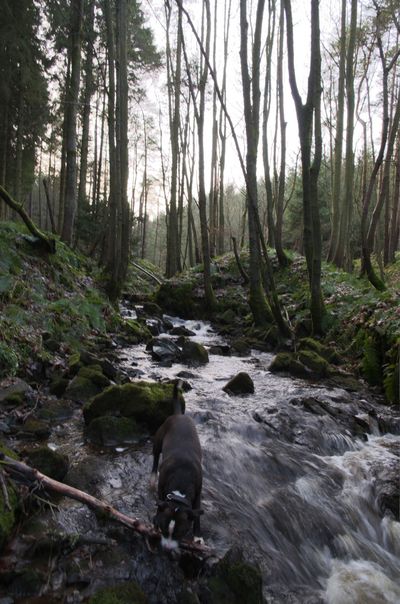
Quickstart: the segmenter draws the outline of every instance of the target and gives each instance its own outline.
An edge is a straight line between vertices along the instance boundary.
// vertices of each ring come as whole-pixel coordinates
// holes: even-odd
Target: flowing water
[[[273,355],[256,351],[246,357],[211,355],[209,365],[194,369],[178,364],[164,368],[153,361],[142,345],[121,350],[121,363],[132,374],[140,370],[140,379],[174,378],[184,370],[192,389],[185,393],[186,411],[196,423],[203,450],[204,481],[202,526],[205,542],[221,555],[232,546],[240,546],[246,558],[258,564],[263,572],[265,600],[270,603],[329,604],[397,604],[400,600],[400,525],[391,514],[382,512],[382,498],[390,478],[400,475],[400,422],[396,416],[374,401],[338,388],[330,388],[272,374],[267,370]],[[124,449],[97,451],[102,467],[99,480],[93,480],[94,493],[106,498],[123,512],[146,519],[153,516],[154,503],[147,489],[151,465],[151,442],[147,441]],[[174,602],[174,564],[138,550],[141,541],[137,539],[134,566],[121,565],[113,578],[138,578],[154,604]],[[69,502],[54,512],[52,522],[67,533],[97,530],[93,514],[80,504]],[[53,446],[77,456],[93,455],[93,450],[84,444],[78,416],[75,425],[65,426],[53,440]],[[221,389],[238,371],[246,371],[254,381],[255,394],[243,396],[230,396]],[[185,321],[185,326],[196,331],[193,339],[208,346],[222,342],[206,323]],[[379,414],[386,414],[387,423],[398,434],[381,433]],[[102,558],[100,568],[107,575],[107,560]],[[366,438],[357,427],[371,427]],[[184,324],[181,320],[173,318],[174,324]]]

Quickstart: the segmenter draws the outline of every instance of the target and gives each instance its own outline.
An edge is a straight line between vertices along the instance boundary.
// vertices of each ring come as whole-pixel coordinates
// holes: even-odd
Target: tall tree
[[[287,40],[289,79],[292,95],[295,105],[298,123],[302,169],[303,215],[304,223],[304,245],[310,288],[310,308],[314,333],[320,333],[322,329],[322,321],[324,313],[324,307],[321,289],[321,238],[318,193],[318,176],[321,162],[322,148],[320,102],[321,92],[321,66],[319,12],[319,0],[311,0],[311,52],[306,103],[302,101],[297,83],[294,62],[293,24],[290,0],[284,0],[287,28]],[[314,132],[314,157],[312,158],[313,130]]]
[[[62,233],[62,237],[65,242],[71,244],[73,239],[75,218],[77,203],[77,122],[79,95],[81,66],[81,47],[84,0],[71,0],[70,9],[70,45],[69,52],[71,71],[65,102],[66,128],[65,136],[66,156],[65,199]]]

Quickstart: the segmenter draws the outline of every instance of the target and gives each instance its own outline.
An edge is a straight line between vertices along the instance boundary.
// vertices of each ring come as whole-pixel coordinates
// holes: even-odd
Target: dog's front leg
[[[155,493],[157,490],[157,475],[159,460],[162,450],[162,441],[156,438],[154,442],[153,449],[153,463],[150,480],[150,490]]]

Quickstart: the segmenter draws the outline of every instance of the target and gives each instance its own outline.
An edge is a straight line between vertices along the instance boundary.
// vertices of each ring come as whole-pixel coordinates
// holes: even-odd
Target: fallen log
[[[37,227],[25,211],[22,203],[19,203],[13,199],[9,193],[0,184],[0,196],[6,204],[19,214],[25,224],[34,237],[39,241],[41,246],[48,252],[52,254],[56,252],[56,243],[55,239],[47,236],[39,229]]]
[[[0,452],[0,464],[7,475],[12,479],[17,482],[50,492],[57,493],[85,504],[96,513],[103,518],[109,518],[131,529],[146,538],[147,542],[155,545],[159,545],[161,541],[161,533],[151,525],[135,518],[132,518],[120,512],[108,503],[96,498],[85,492],[51,478],[28,465],[23,462],[15,460]],[[194,555],[204,560],[214,555],[211,549],[202,544],[191,541],[184,540],[179,543],[179,549],[183,552]]]

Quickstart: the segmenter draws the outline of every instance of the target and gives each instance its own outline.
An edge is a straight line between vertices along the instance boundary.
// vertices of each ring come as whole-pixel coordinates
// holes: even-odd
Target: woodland
[[[0,552],[0,595],[11,595],[10,602],[173,603],[209,604],[279,602],[339,604],[364,601],[373,584],[379,602],[398,602],[398,570],[379,558],[386,547],[391,561],[398,557],[394,536],[399,522],[398,454],[400,379],[400,10],[398,0],[67,0],[0,0]],[[271,388],[281,403],[268,410],[250,407],[253,422],[275,441],[333,457],[357,449],[372,436],[391,437],[381,445],[390,461],[371,463],[373,503],[353,505],[380,528],[359,573],[385,572],[388,583],[358,581],[355,566],[353,600],[344,600],[347,587],[339,570],[321,566],[318,587],[312,580],[317,542],[302,561],[290,548],[283,557],[299,572],[292,584],[284,563],[273,562],[276,542],[285,543],[290,527],[269,538],[260,531],[260,550],[231,526],[237,548],[212,539],[227,518],[212,510],[208,531],[211,547],[182,542],[179,568],[165,556],[153,556],[160,535],[142,517],[148,504],[142,468],[149,459],[148,440],[169,413],[174,364],[181,363],[201,372],[182,371],[185,392],[203,429],[214,421],[212,392],[236,368],[242,378],[247,362],[272,376]],[[109,502],[105,486],[112,447],[121,468],[135,459],[136,468],[126,481],[139,494],[124,508],[117,489]],[[77,534],[54,533],[67,525],[55,521],[61,493],[96,511],[96,527],[85,518],[70,520]],[[343,555],[337,543],[331,548],[333,513],[323,528],[304,529],[303,542],[318,536],[334,558]],[[94,533],[106,518],[142,536],[148,548],[115,532]],[[254,395],[254,384],[246,372],[243,384],[222,388],[230,396]],[[282,377],[304,380],[288,403]],[[204,323],[223,340],[195,340]],[[268,396],[268,378],[256,383],[255,403]],[[207,411],[189,391],[199,377]],[[222,377],[206,369],[213,354],[222,362]],[[240,404],[232,403],[232,417],[246,424]],[[31,546],[35,538],[48,556],[46,564]],[[146,569],[156,569],[161,581],[156,586]],[[118,574],[127,563],[133,583]],[[327,494],[343,467],[328,477]],[[287,418],[302,411],[296,430]],[[71,459],[53,458],[57,447]],[[209,506],[218,483],[207,494]],[[338,518],[352,516],[338,507]],[[271,511],[270,525],[280,525]],[[319,395],[324,386],[335,394]]]

